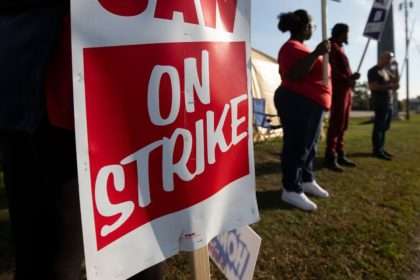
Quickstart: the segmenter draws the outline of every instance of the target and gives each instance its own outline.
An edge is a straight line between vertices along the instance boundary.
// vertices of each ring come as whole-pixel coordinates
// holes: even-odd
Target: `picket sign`
[[[382,37],[383,31],[384,31],[386,22],[390,13],[391,8],[392,4],[392,0],[374,0],[372,7],[367,20],[363,35],[368,38],[362,55],[359,63],[357,69],[359,73],[363,63],[370,44],[371,40],[375,40],[380,41]]]
[[[210,257],[219,269],[221,270],[228,280],[252,280],[253,278],[255,268],[259,253],[261,242],[261,238],[248,225],[222,234],[216,237],[210,242],[209,246]]]
[[[255,190],[255,178],[252,133],[252,106],[250,72],[250,0],[71,0],[73,77],[79,185],[87,275],[89,280],[124,280],[182,251],[193,252],[196,279],[206,279],[208,272],[207,244],[219,234],[254,223],[259,219]]]

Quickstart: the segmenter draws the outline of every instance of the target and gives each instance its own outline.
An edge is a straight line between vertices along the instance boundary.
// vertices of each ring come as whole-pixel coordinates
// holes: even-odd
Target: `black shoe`
[[[392,158],[388,156],[383,152],[382,153],[380,152],[376,153],[374,153],[373,156],[380,159],[390,161],[392,160]]]
[[[348,158],[347,157],[343,155],[344,156],[339,156],[337,159],[338,164],[343,166],[352,167],[356,167],[356,164]]]
[[[384,150],[383,153],[384,154],[389,157],[391,158],[394,156],[388,152]]]
[[[337,157],[333,156],[326,156],[325,159],[324,163],[325,167],[333,171],[338,172],[344,172],[344,170],[342,166],[337,162]]]

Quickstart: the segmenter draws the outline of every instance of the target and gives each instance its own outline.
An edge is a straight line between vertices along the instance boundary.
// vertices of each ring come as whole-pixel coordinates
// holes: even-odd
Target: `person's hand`
[[[399,83],[390,83],[389,88],[392,90],[398,90],[400,86]]]
[[[351,80],[355,81],[359,79],[360,79],[361,76],[360,73],[356,72],[357,73],[353,73],[350,78]]]
[[[393,75],[395,76],[391,76],[391,81],[394,83],[398,84],[399,82],[399,76],[397,75]]]
[[[331,45],[329,40],[324,40],[326,41],[323,41],[315,48],[314,53],[319,56],[329,53],[331,48]]]

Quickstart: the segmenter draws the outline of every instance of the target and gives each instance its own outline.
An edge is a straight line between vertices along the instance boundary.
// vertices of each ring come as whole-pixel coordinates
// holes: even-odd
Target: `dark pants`
[[[332,99],[332,105],[330,113],[329,124],[327,135],[327,141],[326,156],[335,156],[338,154],[344,154],[344,134],[348,127],[348,123],[351,107],[351,91],[334,91]]]
[[[383,105],[385,106],[376,106],[374,110],[375,114],[374,119],[374,123],[372,136],[373,152],[376,153],[383,153],[384,149],[386,132],[390,127],[392,116],[392,108],[389,106]]]
[[[276,91],[274,98],[275,105],[282,123],[284,136],[283,141],[282,163],[283,181],[283,186],[287,191],[302,192],[301,183],[314,180],[313,169],[313,165],[316,153],[317,143],[319,138],[323,113],[323,107],[304,97],[279,87]]]
[[[78,199],[78,187],[76,177],[76,165],[74,133],[69,131],[52,127],[44,122],[34,133],[5,131],[1,133],[3,156],[4,179],[7,193],[15,249],[16,263],[16,272],[15,279],[75,279],[80,278],[80,268],[83,252]]]
[[[79,280],[81,276],[81,263],[83,255],[82,234],[78,191],[74,132],[54,127],[44,122],[33,134],[22,132],[1,132],[0,137],[1,149],[3,153],[3,164],[5,184],[7,192],[15,250],[16,262],[15,280],[39,279],[50,280]],[[163,279],[162,265],[157,265],[129,279],[137,280],[150,279]]]

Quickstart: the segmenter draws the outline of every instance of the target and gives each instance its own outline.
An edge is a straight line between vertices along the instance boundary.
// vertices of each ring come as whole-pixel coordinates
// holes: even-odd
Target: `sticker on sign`
[[[249,0],[138,1],[72,0],[72,31],[75,108],[80,194],[87,270],[89,279],[125,279],[183,250],[192,251],[207,245],[210,240],[218,234],[256,222],[258,217],[255,193],[255,181],[251,125],[250,92]]]

